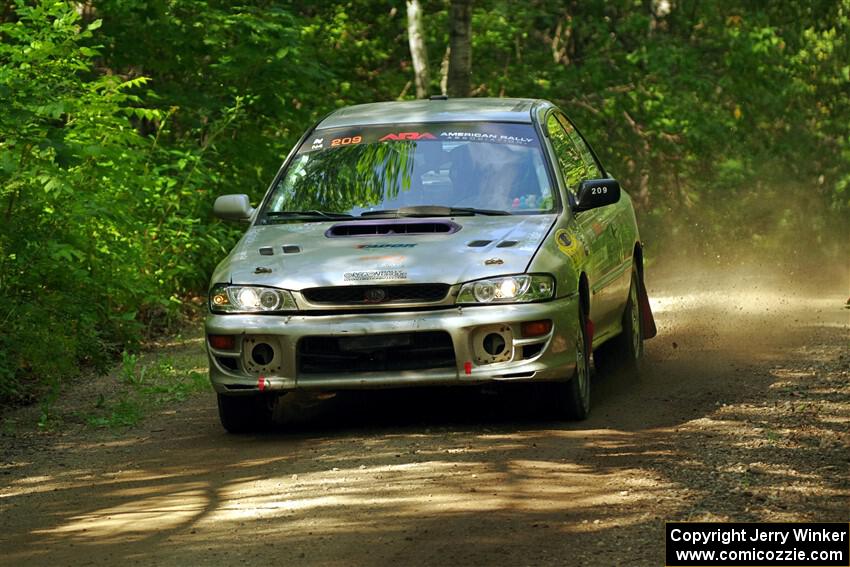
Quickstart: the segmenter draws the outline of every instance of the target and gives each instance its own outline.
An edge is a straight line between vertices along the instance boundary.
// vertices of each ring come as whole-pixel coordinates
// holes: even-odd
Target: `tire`
[[[578,330],[576,340],[576,367],[573,375],[567,383],[557,383],[558,393],[556,398],[558,405],[558,412],[560,416],[572,420],[584,420],[589,416],[590,406],[590,353],[591,347],[587,331],[587,318],[580,306],[579,313]]]
[[[639,289],[640,281],[637,272],[633,268],[629,293],[622,320],[622,332],[615,337],[599,347],[594,353],[594,361],[597,368],[604,374],[620,372],[635,376],[640,375],[644,354],[644,337],[639,300]]]
[[[247,396],[233,396],[218,394],[218,408],[221,425],[230,433],[237,434],[253,432],[271,425],[275,401],[275,397],[259,395]]]

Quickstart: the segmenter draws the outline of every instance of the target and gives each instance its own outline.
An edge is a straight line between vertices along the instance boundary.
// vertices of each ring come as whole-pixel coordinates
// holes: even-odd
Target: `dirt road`
[[[411,391],[336,399],[310,410],[307,418],[284,429],[250,437],[229,436],[219,426],[212,395],[198,396],[125,432],[77,429],[50,436],[8,435],[0,438],[0,565],[584,565],[663,564],[663,520],[850,520],[850,312],[843,307],[847,291],[840,286],[809,296],[750,280],[737,285],[669,281],[651,288],[660,336],[647,343],[649,365],[642,379],[596,377],[592,418],[580,423],[541,420],[526,389]]]

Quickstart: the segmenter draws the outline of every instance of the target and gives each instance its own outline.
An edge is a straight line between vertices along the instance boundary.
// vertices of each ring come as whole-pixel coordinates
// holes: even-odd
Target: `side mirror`
[[[224,220],[245,221],[250,221],[255,209],[251,207],[248,195],[242,194],[233,194],[229,195],[218,196],[214,204],[213,211],[216,216]]]
[[[577,212],[588,210],[612,204],[619,202],[621,190],[618,181],[611,179],[595,179],[583,181],[579,186],[576,205],[573,209]]]

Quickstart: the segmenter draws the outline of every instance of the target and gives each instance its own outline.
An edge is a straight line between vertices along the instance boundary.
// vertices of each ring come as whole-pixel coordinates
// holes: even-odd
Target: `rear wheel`
[[[220,421],[222,425],[228,432],[237,434],[252,432],[271,425],[276,397],[262,395],[240,396],[233,396],[218,394],[218,406]]]
[[[640,374],[644,354],[643,333],[639,299],[639,287],[640,283],[637,271],[633,269],[628,299],[622,319],[622,333],[594,351],[594,360],[598,369],[605,373],[621,371],[634,375]]]
[[[574,420],[583,420],[588,417],[590,408],[590,341],[587,330],[587,317],[580,306],[579,311],[579,321],[575,344],[576,352],[576,363],[573,376],[567,383],[557,383],[559,412],[564,417]]]

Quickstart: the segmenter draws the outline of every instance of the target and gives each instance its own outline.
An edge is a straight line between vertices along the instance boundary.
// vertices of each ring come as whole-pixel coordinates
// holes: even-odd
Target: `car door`
[[[606,261],[601,279],[596,282],[598,301],[604,304],[605,317],[599,321],[599,337],[604,338],[607,334],[619,332],[622,314],[628,294],[631,277],[630,268],[632,247],[631,235],[624,230],[628,225],[627,218],[627,205],[622,196],[619,203],[599,208],[596,219],[600,226],[594,226],[594,231],[602,230],[599,237],[604,243]],[[579,132],[572,125],[567,118],[562,115],[558,118],[563,122],[568,133],[579,150],[591,179],[598,179],[607,177],[591,149]]]
[[[587,275],[591,290],[590,318],[595,324],[606,318],[604,297],[598,297],[598,289],[597,282],[601,280],[608,268],[608,243],[601,236],[600,208],[573,214],[564,228],[570,233],[574,235],[584,248],[586,253],[582,268]],[[546,124],[547,133],[564,183],[569,204],[573,206],[576,202],[577,189],[581,182],[589,178],[589,172],[579,149],[569,134],[558,114],[553,112],[547,117]]]

